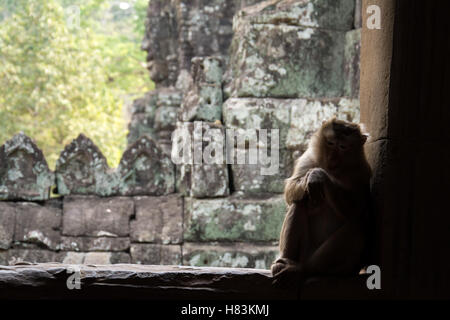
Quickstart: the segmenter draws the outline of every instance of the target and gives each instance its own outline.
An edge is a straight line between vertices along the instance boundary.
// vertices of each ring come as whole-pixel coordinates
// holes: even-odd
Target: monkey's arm
[[[297,161],[292,176],[285,181],[284,197],[287,204],[290,205],[295,201],[299,201],[303,199],[306,190],[307,184],[307,180],[306,173],[312,168],[316,167],[316,164],[307,150]]]
[[[338,216],[348,219],[360,218],[364,210],[364,206],[367,200],[365,195],[366,187],[359,185],[352,185],[351,188],[345,187],[336,179],[327,173],[327,171],[321,168],[314,168],[307,173],[306,190],[310,198],[314,201],[318,201],[324,199],[333,209]]]

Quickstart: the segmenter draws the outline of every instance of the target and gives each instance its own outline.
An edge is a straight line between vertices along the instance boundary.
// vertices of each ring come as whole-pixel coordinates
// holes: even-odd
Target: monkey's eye
[[[334,146],[334,143],[330,141],[327,141],[327,145],[330,146]]]
[[[347,146],[341,144],[340,146],[339,144],[339,148],[342,150],[346,150],[347,148]]]

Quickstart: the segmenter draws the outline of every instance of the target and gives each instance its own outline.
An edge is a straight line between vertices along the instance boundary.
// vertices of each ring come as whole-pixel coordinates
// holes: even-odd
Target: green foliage
[[[146,0],[127,1],[132,5],[127,11],[111,5],[112,1],[102,0],[70,1],[66,0],[0,0],[0,62],[0,144],[20,131],[32,137],[43,151],[52,169],[64,146],[82,132],[92,139],[106,156],[111,166],[117,166],[126,144],[126,122],[124,102],[131,101],[133,96],[151,90],[153,86],[144,67],[145,53],[140,50],[143,28],[145,13],[137,14],[133,7],[145,10]],[[80,13],[79,18],[76,14],[77,9]]]

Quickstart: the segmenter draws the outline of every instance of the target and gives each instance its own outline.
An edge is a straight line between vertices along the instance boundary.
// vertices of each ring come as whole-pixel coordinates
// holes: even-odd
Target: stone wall
[[[268,1],[232,0],[197,1],[181,0],[152,0],[149,5],[145,39],[141,47],[148,52],[147,60],[151,78],[155,81],[157,89],[134,101],[128,139],[129,145],[116,169],[109,168],[100,150],[83,134],[62,150],[54,173],[49,170],[42,153],[28,137],[18,134],[0,148],[0,200],[0,255],[0,265],[22,260],[42,262],[57,261],[68,263],[105,263],[182,264],[187,265],[268,268],[278,253],[277,242],[285,211],[282,195],[284,179],[290,175],[295,158],[303,152],[310,137],[323,120],[334,115],[355,122],[359,122],[359,57],[360,35],[358,11],[359,1],[352,0]],[[271,151],[279,156],[279,170],[269,175],[260,174],[268,164],[241,164],[224,161],[214,164],[192,163],[174,164],[170,155],[179,151],[172,143],[175,139],[196,133],[200,123],[200,133],[211,128],[221,133],[234,128],[239,136],[244,130],[279,129],[279,145]],[[200,144],[203,148],[221,148],[210,137],[202,136]],[[246,144],[236,152],[249,152]]]
[[[247,201],[231,197],[225,198],[218,202],[184,197],[175,192],[175,167],[168,156],[147,136],[141,137],[125,151],[118,167],[114,169],[109,168],[101,152],[90,139],[82,135],[64,148],[57,162],[55,172],[50,171],[41,152],[29,137],[19,133],[0,147],[0,209],[0,264],[10,264],[22,261],[41,262],[53,261],[74,264],[140,263],[145,264],[178,264],[267,268],[275,257],[277,249],[274,243],[277,239],[284,208],[281,197],[273,197],[268,200]],[[214,245],[218,240],[224,245]]]

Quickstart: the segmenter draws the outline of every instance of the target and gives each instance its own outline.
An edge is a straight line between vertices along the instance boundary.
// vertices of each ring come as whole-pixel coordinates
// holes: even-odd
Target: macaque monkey
[[[371,170],[365,156],[363,146],[367,138],[358,125],[333,118],[324,122],[321,127],[313,136],[306,151],[297,161],[292,176],[285,181],[284,197],[288,207],[280,235],[280,258],[275,261],[271,268],[274,279],[273,284],[283,287],[300,286],[307,276],[316,275],[346,275],[357,274],[362,266],[361,261],[363,251],[366,244],[366,226],[367,222],[369,182],[371,175]]]

